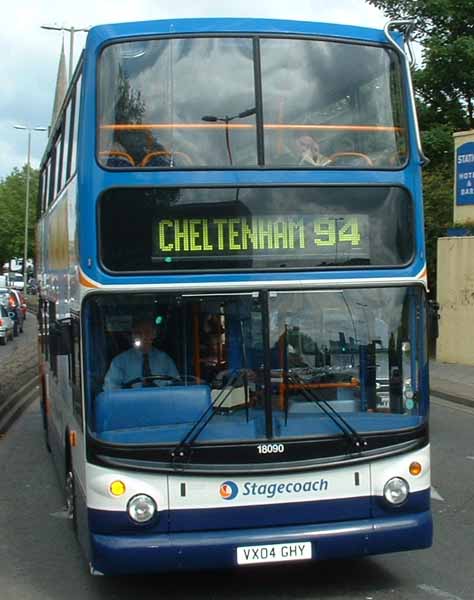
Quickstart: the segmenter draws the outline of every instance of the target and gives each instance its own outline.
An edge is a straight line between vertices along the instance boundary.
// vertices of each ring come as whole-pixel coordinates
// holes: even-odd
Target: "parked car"
[[[14,327],[14,336],[16,336],[23,331],[24,314],[23,313],[21,298],[17,290],[13,290],[8,288],[0,288],[0,302],[9,312],[13,313]]]
[[[14,339],[14,320],[10,315],[8,310],[2,305],[0,305],[0,345],[6,345],[7,342]]]
[[[8,309],[10,305],[9,298],[10,300],[10,292],[8,288],[6,287],[0,287],[0,305],[1,305]]]
[[[15,298],[16,303],[19,304],[21,310],[23,315],[23,320],[26,320],[27,310],[27,305],[26,300],[22,291],[17,290],[13,289],[10,289],[10,292]]]

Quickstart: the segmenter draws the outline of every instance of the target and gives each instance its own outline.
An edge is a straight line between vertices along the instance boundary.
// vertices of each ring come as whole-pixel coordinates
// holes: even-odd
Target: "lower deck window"
[[[101,440],[121,444],[177,444],[188,436],[197,442],[210,443],[299,438],[319,438],[341,434],[340,429],[323,408],[328,405],[339,414],[359,433],[400,430],[417,426],[422,422],[425,411],[422,393],[425,359],[423,296],[418,287],[296,292],[261,292],[223,295],[119,294],[93,294],[86,302],[84,313],[86,382],[89,430]]]

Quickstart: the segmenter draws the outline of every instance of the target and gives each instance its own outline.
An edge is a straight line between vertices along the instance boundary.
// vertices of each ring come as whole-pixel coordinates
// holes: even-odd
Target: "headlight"
[[[142,493],[131,498],[127,506],[128,513],[132,520],[138,523],[145,523],[151,520],[155,514],[157,509],[155,501],[149,496]]]
[[[397,477],[391,479],[385,484],[384,489],[384,496],[388,503],[395,505],[399,505],[403,503],[407,498],[409,493],[409,485],[404,479]]]

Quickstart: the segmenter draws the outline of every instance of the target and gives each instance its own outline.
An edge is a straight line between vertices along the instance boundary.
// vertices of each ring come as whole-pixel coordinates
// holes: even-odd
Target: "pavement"
[[[474,408],[474,366],[446,363],[430,360],[430,385],[431,395],[439,397],[443,399],[465,405]]]

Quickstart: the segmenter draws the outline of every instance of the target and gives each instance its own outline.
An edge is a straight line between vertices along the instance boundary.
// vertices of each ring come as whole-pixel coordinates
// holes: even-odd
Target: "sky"
[[[302,20],[348,24],[381,28],[387,20],[382,13],[362,0],[241,0],[231,2],[227,0],[176,0],[166,3],[155,0],[91,0],[71,1],[67,0],[24,0],[20,2],[10,2],[2,8],[2,31],[0,35],[0,79],[1,83],[0,100],[0,181],[9,175],[14,167],[21,168],[27,161],[28,132],[14,129],[14,124],[30,127],[46,127],[50,125],[63,32],[43,30],[41,25],[56,25],[78,29],[106,23],[178,18],[217,17],[246,17]],[[43,132],[32,132],[31,163],[33,167],[38,167],[47,141],[47,134]],[[86,34],[78,32],[74,36],[74,65],[85,43]],[[69,61],[69,33],[63,33],[67,65]]]

